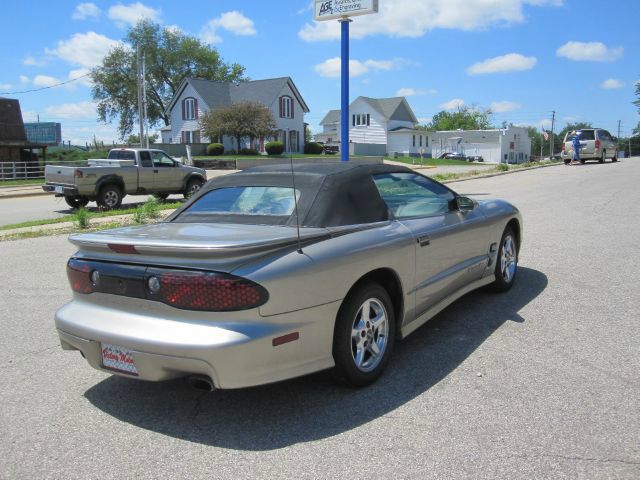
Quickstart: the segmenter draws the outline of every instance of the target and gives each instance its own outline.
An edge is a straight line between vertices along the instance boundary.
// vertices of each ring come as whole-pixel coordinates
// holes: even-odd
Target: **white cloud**
[[[106,56],[111,49],[122,43],[91,31],[85,33],[76,33],[67,40],[59,41],[55,49],[46,49],[46,53],[57,57],[73,65],[77,65],[87,68],[91,68],[101,63],[102,59]]]
[[[94,102],[86,101],[75,103],[70,103],[46,107],[45,110],[46,114],[57,119],[93,119],[97,118],[96,109],[96,105]]]
[[[13,85],[8,83],[0,83],[0,90],[11,90],[13,87]]]
[[[127,5],[119,4],[109,8],[108,12],[108,16],[111,20],[115,21],[118,26],[122,28],[127,26],[134,25],[141,20],[150,20],[156,22],[160,22],[160,10],[147,6],[139,2],[138,2]]]
[[[464,106],[465,104],[464,100],[456,98],[444,103],[440,105],[440,108],[444,110],[456,110]]]
[[[76,85],[80,85],[89,87],[93,85],[90,76],[86,76],[90,73],[90,70],[82,68],[75,70],[71,70],[68,75],[68,80],[73,80],[78,79],[75,83]]]
[[[526,57],[520,54],[514,53],[504,55],[492,58],[474,64],[467,69],[468,74],[473,75],[499,73],[504,73],[516,71],[523,71],[532,69],[537,64],[537,59],[534,57]]]
[[[62,83],[60,79],[51,76],[43,75],[36,75],[33,80],[33,85],[40,87],[51,87],[60,83]]]
[[[500,101],[498,102],[492,102],[489,107],[492,112],[497,113],[501,113],[510,112],[521,108],[521,104],[515,102],[507,101]]]
[[[397,0],[386,0],[380,3],[380,13],[360,17],[350,27],[350,36],[355,39],[373,35],[384,35],[392,37],[420,37],[430,30],[441,28],[446,29],[469,30],[485,29],[490,27],[520,23],[525,20],[524,5],[545,6],[562,6],[562,0]],[[336,40],[340,38],[340,24],[335,21],[306,23],[299,32],[299,36],[306,41]]]
[[[608,89],[606,90],[615,89],[619,89],[624,87],[625,86],[624,82],[621,81],[616,79],[611,78],[604,81],[600,85],[602,89]]]
[[[357,77],[372,71],[378,71],[382,70],[387,71],[399,68],[409,62],[404,59],[399,58],[388,60],[367,60],[363,62],[358,60],[349,60],[349,73],[350,77]],[[322,76],[332,78],[340,77],[341,71],[341,61],[340,57],[333,57],[320,64],[315,65],[314,69]]]
[[[24,75],[20,75],[19,78],[21,84],[28,84],[30,82],[30,78],[29,77]]]
[[[83,20],[89,18],[98,18],[101,12],[100,8],[93,3],[79,3],[76,7],[72,15],[72,19],[77,20]]]
[[[200,35],[203,40],[210,44],[219,43],[223,41],[221,37],[217,33],[219,29],[223,29],[240,36],[251,36],[257,33],[253,21],[245,16],[239,11],[229,11],[209,21],[202,29]]]
[[[557,56],[567,58],[571,60],[578,61],[611,62],[616,60],[622,56],[624,51],[623,46],[611,48],[600,42],[581,42],[571,41],[558,48],[556,52]]]
[[[431,123],[433,119],[432,117],[417,117],[419,124],[425,125]]]
[[[22,61],[23,65],[28,66],[39,66],[37,67],[45,66],[47,62],[44,58],[38,59],[34,58],[36,57],[30,56],[26,56]]]
[[[396,96],[420,96],[428,94],[435,94],[438,92],[434,89],[427,89],[429,90],[422,89],[418,89],[409,87],[405,87],[400,89],[396,92]]]

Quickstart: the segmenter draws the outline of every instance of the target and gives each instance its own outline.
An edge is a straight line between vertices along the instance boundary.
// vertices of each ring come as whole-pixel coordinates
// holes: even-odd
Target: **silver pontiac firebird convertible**
[[[69,240],[80,248],[66,266],[74,298],[56,312],[55,322],[63,349],[80,351],[92,367],[132,378],[155,381],[186,377],[199,387],[230,389],[269,383],[331,368],[340,380],[356,387],[376,381],[388,362],[396,340],[404,338],[462,295],[483,286],[506,292],[515,282],[522,234],[522,218],[516,207],[502,200],[476,201],[459,195],[442,185],[403,166],[335,164],[291,166],[282,165],[261,167],[211,180],[201,191],[161,223],[72,236]]]

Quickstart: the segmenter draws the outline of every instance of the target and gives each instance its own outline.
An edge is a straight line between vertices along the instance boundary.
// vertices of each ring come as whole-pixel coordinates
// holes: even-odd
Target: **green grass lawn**
[[[277,158],[288,159],[292,157],[295,159],[298,158],[334,158],[340,161],[340,155],[338,154],[332,155],[314,154],[303,154],[295,153],[290,156],[285,154],[279,155],[228,155],[228,154],[217,156],[203,155],[205,156],[193,156],[193,160],[225,160],[248,159],[268,159]]]
[[[25,185],[40,185],[44,184],[44,179],[25,179],[21,180],[0,180],[0,187],[22,186]]]
[[[421,160],[420,158],[408,157],[385,157],[385,160],[404,163],[412,165],[417,165],[440,166],[463,165],[468,166],[471,164],[465,161],[449,159],[445,159],[425,158]]]

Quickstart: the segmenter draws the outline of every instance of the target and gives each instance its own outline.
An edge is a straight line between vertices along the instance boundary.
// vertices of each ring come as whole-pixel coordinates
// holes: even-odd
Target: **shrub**
[[[82,207],[77,210],[74,215],[74,221],[80,229],[86,229],[90,227],[90,222],[91,214],[86,208]]]
[[[237,153],[237,152],[234,148],[230,149],[226,152],[228,156],[229,155],[236,155]]]
[[[281,155],[284,151],[284,146],[283,142],[277,141],[271,141],[266,144],[265,149],[269,156],[270,155]]]
[[[249,156],[253,155],[257,155],[259,154],[257,150],[248,148],[243,148],[240,150],[240,154],[243,155]]]
[[[133,219],[134,223],[138,224],[142,224],[145,223],[146,218],[143,206],[139,206],[134,210],[133,215]]]
[[[304,149],[304,153],[307,154],[314,154],[312,155],[322,154],[324,149],[323,145],[319,143],[315,142],[310,142],[305,144]]]
[[[143,213],[146,218],[151,219],[157,219],[160,215],[160,208],[159,201],[155,198],[151,197],[142,206]]]
[[[219,156],[224,154],[224,147],[222,144],[218,143],[212,143],[208,145],[206,149],[207,155],[215,156]]]
[[[497,167],[498,170],[501,171],[508,171],[509,169],[509,165],[504,163],[500,163]]]

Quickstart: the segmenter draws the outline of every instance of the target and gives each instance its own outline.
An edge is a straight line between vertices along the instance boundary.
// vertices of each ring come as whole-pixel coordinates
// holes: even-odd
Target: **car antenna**
[[[300,231],[298,211],[297,199],[295,183],[295,179],[293,163],[293,153],[290,149],[290,164],[292,177],[292,181],[294,201],[295,215],[296,219],[297,239],[298,247],[297,251],[299,254],[303,254],[301,243]]]

